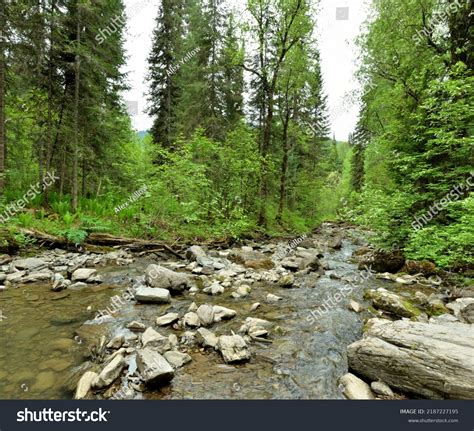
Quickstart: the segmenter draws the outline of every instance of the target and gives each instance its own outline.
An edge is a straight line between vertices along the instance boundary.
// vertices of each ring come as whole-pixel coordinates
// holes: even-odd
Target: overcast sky
[[[357,51],[354,42],[359,33],[361,24],[365,20],[367,8],[363,5],[369,0],[320,0],[320,13],[318,17],[317,31],[325,90],[328,98],[332,130],[338,140],[346,140],[349,133],[353,131],[357,118],[358,106],[351,103],[351,93],[359,88],[354,76],[356,68]],[[146,104],[147,83],[145,77],[147,66],[146,59],[151,48],[152,34],[155,19],[158,9],[159,0],[125,0],[128,19],[126,35],[126,48],[128,59],[125,69],[128,73],[128,81],[131,89],[124,94],[124,99],[138,104],[138,114],[132,116],[134,127],[138,130],[146,130],[151,126],[152,120],[144,112]],[[244,4],[246,0],[231,0],[233,5],[238,9]]]

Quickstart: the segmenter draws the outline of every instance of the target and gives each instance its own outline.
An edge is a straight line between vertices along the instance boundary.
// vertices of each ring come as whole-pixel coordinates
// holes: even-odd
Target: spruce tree
[[[176,132],[176,108],[180,93],[180,89],[177,84],[180,71],[175,71],[182,52],[184,1],[180,0],[163,0],[161,3],[153,34],[153,43],[151,52],[148,58],[149,72],[147,77],[150,90],[148,97],[149,105],[148,113],[154,118],[151,134],[154,142],[168,148],[173,148]]]

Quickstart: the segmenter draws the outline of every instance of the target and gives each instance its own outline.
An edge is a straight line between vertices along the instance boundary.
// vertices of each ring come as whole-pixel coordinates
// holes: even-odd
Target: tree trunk
[[[79,140],[79,100],[80,78],[80,64],[79,49],[81,41],[81,32],[80,5],[78,1],[77,8],[78,6],[77,15],[76,42],[77,44],[75,59],[75,82],[74,105],[74,141],[73,158],[72,181],[72,197],[71,208],[73,213],[77,213],[78,199],[78,172]]]
[[[53,124],[52,114],[53,108],[53,94],[52,90],[53,70],[54,32],[54,22],[55,0],[51,0],[50,21],[49,49],[48,74],[48,103],[47,126],[47,142],[44,156],[45,162],[44,161],[46,173],[49,172],[51,165],[51,156],[53,144],[52,132]],[[48,188],[44,188],[43,193],[43,204],[47,206],[49,197],[48,192]]]
[[[5,186],[6,143],[5,113],[5,93],[6,89],[5,80],[5,71],[6,67],[5,52],[5,36],[3,32],[6,27],[6,17],[5,2],[1,0],[0,7],[0,194],[3,194]]]
[[[288,139],[289,112],[288,112],[285,119],[283,127],[283,155],[281,167],[280,184],[280,190],[279,205],[277,217],[277,222],[281,224],[285,204],[286,194],[286,184],[288,168],[289,153],[290,149]]]
[[[262,150],[261,154],[264,159],[261,166],[260,187],[260,191],[259,195],[260,201],[260,211],[258,219],[258,224],[263,227],[267,225],[266,212],[266,201],[268,194],[268,185],[267,170],[268,168],[266,158],[269,151],[271,140],[273,116],[273,93],[271,90],[268,95],[268,104],[264,126],[262,144]]]

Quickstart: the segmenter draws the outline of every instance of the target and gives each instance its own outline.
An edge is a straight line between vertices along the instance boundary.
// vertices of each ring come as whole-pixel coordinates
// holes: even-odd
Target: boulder
[[[465,321],[470,324],[474,324],[474,303],[472,303],[468,305],[461,310],[461,316],[464,320]]]
[[[89,278],[93,276],[97,273],[96,269],[90,268],[81,268],[76,270],[72,273],[71,280],[74,281],[88,281]]]
[[[157,318],[155,323],[159,326],[164,326],[169,325],[175,322],[179,319],[179,314],[177,313],[169,313]]]
[[[52,286],[52,290],[55,291],[60,291],[65,289],[70,285],[70,281],[65,279],[63,275],[58,273],[51,275]]]
[[[253,304],[252,305],[250,309],[250,311],[254,311],[258,309],[256,308],[259,308],[261,304],[258,302],[257,302]]]
[[[135,298],[138,302],[147,303],[167,303],[171,302],[171,298],[170,293],[168,290],[160,288],[138,287],[135,292]]]
[[[234,317],[238,314],[237,313],[236,311],[222,306],[219,306],[215,305],[214,307],[213,305],[214,317],[214,322],[219,322],[222,320],[229,319]]]
[[[48,263],[44,260],[39,258],[29,257],[31,258],[20,259],[13,261],[13,266],[18,269],[21,270],[29,270],[43,268],[48,266]]]
[[[195,333],[191,331],[185,331],[182,335],[180,340],[181,344],[183,344],[187,346],[194,346],[196,343],[197,342]]]
[[[381,381],[376,381],[371,383],[371,388],[373,392],[379,395],[387,397],[392,397],[395,395],[394,394],[390,387],[385,383]]]
[[[212,332],[205,328],[199,328],[197,331],[197,339],[198,343],[204,347],[210,347],[214,349],[217,347],[218,341],[218,337]]]
[[[159,288],[179,292],[189,288],[190,284],[189,280],[186,274],[179,273],[155,264],[151,264],[146,268],[145,277],[146,283],[150,286],[154,288]]]
[[[206,304],[202,304],[204,305],[199,306],[196,312],[197,315],[202,325],[203,326],[207,326],[211,325],[214,321],[214,311],[213,306]]]
[[[333,249],[337,250],[341,249],[342,245],[342,236],[335,236],[335,237],[330,239],[328,242],[328,247]]]
[[[119,354],[112,359],[103,369],[100,373],[94,380],[91,385],[96,388],[102,388],[108,386],[114,382],[120,375],[124,367],[126,366],[126,362],[123,356]]]
[[[370,400],[375,398],[368,384],[361,380],[361,379],[350,373],[348,373],[341,377],[339,382],[343,387],[343,392],[346,398],[353,400]]]
[[[185,353],[182,353],[178,351],[169,351],[164,353],[165,358],[175,369],[181,367],[192,360],[191,356]]]
[[[247,317],[244,323],[239,330],[239,332],[247,333],[248,332],[250,328],[257,327],[265,328],[267,329],[273,326],[273,323],[266,320],[257,318]]]
[[[286,288],[289,288],[293,286],[295,279],[293,274],[287,274],[280,277],[280,278],[278,282],[279,286]]]
[[[33,283],[41,281],[50,280],[53,273],[47,270],[41,270],[43,271],[39,271],[31,272],[26,276],[23,278],[22,282],[25,283]]]
[[[361,305],[362,304],[360,304],[354,300],[351,299],[349,303],[349,309],[357,313],[360,313],[363,309]]]
[[[388,251],[380,249],[376,249],[361,256],[359,262],[358,270],[362,270],[368,268],[376,272],[383,272],[396,273],[401,270],[405,263],[405,258],[403,254],[400,250],[392,250]]]
[[[453,302],[446,304],[446,308],[452,311],[455,317],[459,319],[464,317],[463,314],[464,309],[469,306],[469,305],[474,304],[474,298],[458,298]],[[470,323],[472,322],[467,322]]]
[[[70,290],[74,290],[78,291],[90,288],[90,287],[87,283],[80,281],[72,283],[68,286],[69,291]]]
[[[250,353],[247,345],[245,341],[242,336],[236,335],[223,335],[218,338],[218,344],[217,346],[222,355],[225,362],[228,363],[234,362],[238,362],[250,359]]]
[[[138,369],[145,384],[150,385],[150,386],[169,382],[174,377],[174,371],[172,367],[161,354],[149,348],[145,348],[138,351],[136,360]]]
[[[398,316],[411,318],[419,315],[420,311],[410,303],[411,302],[383,288],[378,288],[380,289],[366,291],[365,296],[366,299],[370,299],[375,307],[379,309]]]
[[[191,261],[195,261],[200,257],[205,257],[206,255],[205,251],[199,246],[195,245],[188,248],[185,253],[186,258]]]
[[[294,256],[291,256],[284,258],[280,263],[281,266],[286,269],[295,272],[299,270],[301,265],[302,265],[302,259]]]
[[[216,282],[213,283],[213,284],[203,289],[203,292],[209,294],[214,295],[212,296],[218,295],[224,293],[225,289],[224,288],[220,283]]]
[[[79,381],[75,392],[74,399],[85,399],[92,387],[92,384],[98,377],[97,373],[91,371],[87,371],[87,372],[83,374]]]
[[[450,398],[455,399],[474,399],[474,332],[471,325],[462,323],[425,323],[403,320],[392,322],[378,320],[377,324],[370,325],[363,339],[348,346],[348,365],[359,374],[373,380],[382,380],[393,388],[432,399]]]
[[[280,300],[282,300],[282,298],[273,294],[267,294],[266,298],[267,302],[271,303],[278,302]]]
[[[185,314],[183,318],[183,322],[184,326],[194,327],[198,327],[201,326],[201,322],[198,316],[195,312],[189,312]]]
[[[242,333],[248,334],[251,338],[256,339],[261,339],[261,337],[266,337],[268,334],[268,330],[273,324],[267,320],[256,318],[249,317],[245,319],[245,323],[240,327],[239,332]]]
[[[124,344],[125,340],[125,339],[124,335],[117,335],[109,341],[109,342],[106,346],[107,348],[112,349],[119,349]]]
[[[146,325],[143,324],[143,323],[135,321],[131,321],[127,326],[128,329],[133,332],[144,332],[146,329]]]
[[[420,274],[426,277],[428,277],[436,274],[436,268],[435,264],[431,262],[426,260],[418,261],[409,260],[405,262],[405,266],[402,268],[403,272],[406,272],[411,275]]]
[[[154,328],[149,327],[142,335],[142,343],[143,347],[146,347],[155,349],[161,353],[171,349],[171,345],[168,337],[163,336],[153,329]]]
[[[19,283],[23,281],[22,279],[25,275],[26,277],[26,271],[16,271],[18,272],[14,272],[7,275],[5,281],[11,283]]]
[[[233,296],[237,298],[245,297],[249,295],[251,291],[251,287],[247,285],[244,284],[236,287],[234,293],[237,295]]]
[[[319,255],[316,250],[312,253],[308,251],[297,251],[295,256],[291,256],[287,257],[280,262],[281,266],[285,268],[294,272],[299,271],[306,271],[307,272],[316,271],[321,268],[321,263],[319,259]]]
[[[245,249],[241,249],[239,250],[234,250],[229,253],[228,259],[243,266],[257,270],[267,270],[272,269],[274,265],[273,261],[262,253],[256,251]]]

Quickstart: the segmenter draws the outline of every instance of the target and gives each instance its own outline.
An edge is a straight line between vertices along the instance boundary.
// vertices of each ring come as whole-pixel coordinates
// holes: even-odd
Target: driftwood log
[[[150,241],[116,236],[104,233],[90,233],[82,245],[86,246],[88,245],[101,246],[118,247],[125,248],[134,252],[169,252],[180,259],[184,259],[180,253],[166,244],[154,241]],[[40,231],[28,229],[21,229],[20,232],[25,236],[36,239],[40,246],[46,246],[72,249],[73,248],[77,249],[77,245],[71,243],[64,238],[45,233]]]

